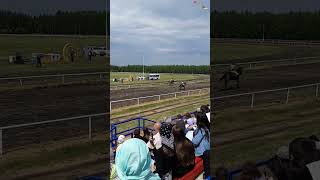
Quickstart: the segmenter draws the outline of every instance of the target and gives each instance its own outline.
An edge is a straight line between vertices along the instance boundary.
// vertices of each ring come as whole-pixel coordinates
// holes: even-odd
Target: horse
[[[186,86],[186,83],[182,82],[179,86],[179,90],[185,90]]]
[[[238,67],[236,70],[237,74],[235,72],[229,71],[224,73],[223,76],[219,79],[221,80],[219,81],[224,80],[225,84],[225,89],[227,89],[229,81],[237,81],[237,88],[240,88],[240,76],[242,75],[243,69],[242,67]]]
[[[169,87],[170,86],[174,85],[175,82],[172,78],[169,82],[168,80]]]

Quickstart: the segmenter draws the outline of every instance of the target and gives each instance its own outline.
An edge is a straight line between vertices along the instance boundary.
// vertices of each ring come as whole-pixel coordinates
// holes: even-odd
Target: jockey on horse
[[[231,64],[229,68],[229,71],[232,73],[236,76],[240,75],[239,74],[236,69],[236,65],[235,64]]]

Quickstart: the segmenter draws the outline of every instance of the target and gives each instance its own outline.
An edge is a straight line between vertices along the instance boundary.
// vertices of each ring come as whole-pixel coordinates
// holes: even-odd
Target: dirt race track
[[[63,86],[55,88],[49,88],[12,91],[5,91],[0,94],[0,99],[3,105],[1,108],[0,126],[5,126],[9,125],[62,118],[83,115],[106,112],[107,107],[106,96],[106,87],[104,82],[98,82],[90,85],[81,85]],[[241,80],[241,89],[221,91],[223,83],[216,80],[222,75],[220,73],[214,77],[214,93],[216,97],[231,94],[286,87],[319,82],[320,80],[320,63],[314,64],[284,66],[261,70],[245,70]],[[4,147],[9,148],[30,143],[37,143],[69,137],[75,137],[81,135],[86,135],[88,132],[88,119],[82,120],[74,120],[67,123],[61,122],[54,125],[44,125],[27,128],[21,128],[14,130],[7,130],[4,133]],[[112,91],[111,94],[111,100],[137,97],[178,91],[177,87],[160,87],[158,88],[142,88]],[[101,117],[93,120],[93,128],[98,128],[96,130],[109,129],[100,125],[105,124],[105,117]],[[187,85],[187,90],[209,87],[208,83]],[[230,99],[230,103],[236,100]]]
[[[245,70],[240,80],[240,89],[234,89],[223,91],[224,82],[219,80],[222,74],[215,74],[213,82],[214,96],[217,97],[226,95],[257,91],[273,89],[290,87],[291,86],[297,86],[307,84],[317,83],[320,82],[320,63],[316,63],[312,64],[301,64],[297,65],[281,66],[264,69],[258,70]],[[236,85],[232,82],[233,87]]]

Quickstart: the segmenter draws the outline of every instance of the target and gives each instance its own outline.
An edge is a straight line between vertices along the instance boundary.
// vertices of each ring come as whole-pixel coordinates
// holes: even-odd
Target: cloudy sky
[[[319,10],[320,8],[320,1],[318,0],[214,0],[214,4],[211,5],[213,6],[212,10],[216,9],[217,10],[247,10],[256,12],[257,11],[269,11],[279,13],[279,12],[298,11],[310,11]]]
[[[106,0],[0,0],[0,9],[3,9],[17,11],[36,15],[42,13],[54,13],[58,10],[66,10],[70,11],[85,10],[105,10],[107,5]]]
[[[209,45],[210,25],[210,17],[209,10],[204,10],[198,5],[194,4],[192,0],[116,0],[110,2],[111,22],[110,26],[111,30],[111,64],[115,65],[142,64],[143,55],[146,65],[158,64],[162,65],[167,64],[183,64],[206,65],[210,63]],[[203,0],[206,6],[210,8],[209,0]]]

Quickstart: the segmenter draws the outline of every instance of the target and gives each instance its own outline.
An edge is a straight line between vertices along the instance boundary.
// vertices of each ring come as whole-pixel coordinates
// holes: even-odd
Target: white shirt
[[[314,162],[313,162],[309,164],[306,165],[313,179],[314,180],[319,180],[320,178],[320,161],[316,161]]]
[[[188,131],[186,135],[187,139],[188,138],[191,142],[193,138],[193,132],[195,131]]]
[[[159,132],[153,136],[154,140],[153,142],[155,146],[156,149],[160,149],[162,147],[162,143],[160,133]],[[151,145],[150,140],[147,144],[148,148],[153,149],[155,148]]]
[[[210,123],[210,112],[209,112],[207,113],[206,114],[206,115]]]

